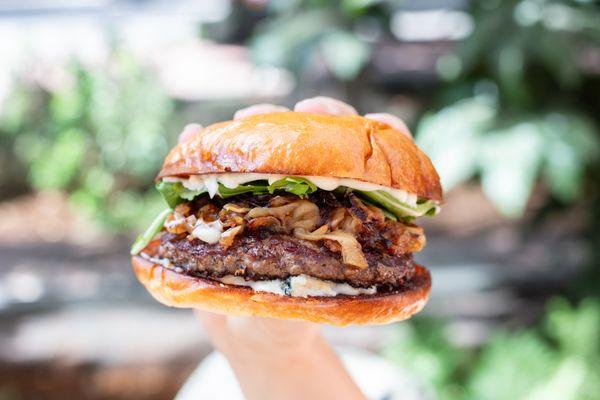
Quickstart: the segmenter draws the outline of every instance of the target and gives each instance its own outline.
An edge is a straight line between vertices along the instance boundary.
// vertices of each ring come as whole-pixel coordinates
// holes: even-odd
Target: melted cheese
[[[284,281],[279,279],[260,281],[248,281],[241,277],[232,275],[228,275],[218,279],[223,283],[233,285],[250,287],[255,291],[271,293],[281,295],[288,295],[292,297],[313,297],[317,296],[332,297],[339,295],[371,295],[377,293],[377,288],[374,286],[367,288],[355,288],[346,283],[340,283],[323,280],[305,275],[293,276]]]
[[[206,189],[210,196],[213,197],[218,193],[218,184],[221,183],[226,187],[232,189],[242,184],[258,180],[267,180],[269,184],[282,179],[290,175],[251,173],[224,173],[220,174],[214,174],[192,175],[186,179],[174,177],[166,177],[162,179],[166,182],[181,182],[188,190],[198,191]],[[320,189],[328,191],[332,191],[339,187],[346,187],[357,190],[366,191],[384,191],[403,203],[413,207],[417,206],[417,195],[400,189],[391,188],[381,185],[361,181],[353,179],[331,177],[313,176],[305,176],[301,175],[297,177],[307,179]]]

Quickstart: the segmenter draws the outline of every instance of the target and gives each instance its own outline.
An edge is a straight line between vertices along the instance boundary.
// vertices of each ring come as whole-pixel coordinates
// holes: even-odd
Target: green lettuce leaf
[[[303,197],[309,194],[314,193],[317,189],[316,185],[306,179],[302,178],[294,177],[287,177],[277,181],[268,186],[268,190],[271,195],[277,190],[283,190],[290,193]]]
[[[290,177],[286,177],[269,185],[267,180],[260,180],[240,185],[235,188],[229,188],[219,183],[218,190],[219,197],[226,198],[246,193],[251,193],[255,195],[268,193],[272,194],[277,191],[285,191],[303,197],[316,191],[317,187],[312,183],[304,178]],[[157,190],[161,193],[168,205],[172,208],[184,201],[191,201],[196,197],[206,192],[206,190],[194,191],[185,188],[181,182],[159,182],[156,186]]]
[[[377,208],[381,210],[385,217],[394,221],[398,221],[397,217],[382,206],[379,204],[366,198],[363,196],[361,196],[361,200],[365,203]]]
[[[156,235],[163,227],[164,223],[168,216],[173,210],[169,208],[164,210],[157,216],[146,230],[146,231],[139,235],[133,244],[130,251],[131,255],[136,255],[148,245]]]
[[[414,207],[401,202],[388,193],[383,191],[356,191],[362,197],[385,209],[397,217],[402,219],[419,217],[425,215],[433,215],[436,211],[436,205],[434,201],[424,201],[419,203]]]
[[[268,192],[268,183],[265,181],[256,181],[248,184],[240,185],[233,189],[225,187],[225,186],[219,183],[219,195],[224,198],[227,198],[241,194],[247,193],[258,194],[264,194]]]
[[[160,192],[167,203],[171,209],[186,200],[190,201],[199,195],[206,192],[206,190],[196,191],[190,190],[184,187],[181,182],[167,182],[161,181],[156,185],[156,189]]]

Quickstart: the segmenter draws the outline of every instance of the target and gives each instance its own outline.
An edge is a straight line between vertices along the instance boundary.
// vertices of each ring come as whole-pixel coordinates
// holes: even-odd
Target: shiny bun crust
[[[240,120],[222,122],[209,126],[198,135],[172,149],[166,159],[158,177],[231,172],[250,173],[248,172],[349,178],[405,190],[422,198],[442,201],[442,191],[437,173],[428,157],[407,136],[383,123],[358,116],[333,116],[293,112],[254,115]]]
[[[376,324],[385,324],[406,319],[421,310],[427,302],[431,286],[431,279],[428,270],[420,266],[416,266],[416,274],[407,288],[395,292],[371,295],[353,296],[296,298],[261,292],[256,292],[249,288],[223,284],[215,281],[181,274],[139,256],[132,256],[132,262],[137,278],[158,301],[168,306],[184,308],[195,308],[217,313],[235,316],[253,316],[274,318],[303,320],[341,326],[353,324],[369,325]]]

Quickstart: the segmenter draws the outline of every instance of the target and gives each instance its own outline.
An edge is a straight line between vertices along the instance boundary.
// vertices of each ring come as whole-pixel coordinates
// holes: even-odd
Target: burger
[[[161,213],[132,246],[132,264],[138,279],[157,300],[168,306],[195,308],[235,316],[253,316],[305,320],[336,325],[361,324],[383,324],[405,319],[423,308],[430,292],[431,278],[427,269],[415,263],[413,253],[420,251],[426,243],[423,229],[414,223],[417,217],[436,215],[443,200],[439,178],[431,162],[409,137],[384,123],[357,116],[335,116],[293,112],[255,115],[212,125],[170,150],[155,184],[169,207]]]

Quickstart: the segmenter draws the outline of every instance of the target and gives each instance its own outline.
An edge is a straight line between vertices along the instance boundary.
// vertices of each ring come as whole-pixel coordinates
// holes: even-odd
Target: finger
[[[186,141],[190,139],[201,132],[203,128],[202,125],[196,123],[192,123],[185,126],[183,130],[179,136],[178,142],[181,143]]]
[[[300,101],[294,106],[294,111],[318,114],[335,115],[341,116],[350,115],[356,115],[358,114],[355,108],[350,105],[335,99],[327,97],[319,96]]]
[[[399,118],[391,114],[385,113],[372,113],[364,115],[366,118],[378,121],[384,123],[388,125],[394,129],[399,131],[408,137],[412,139],[412,136],[408,128],[404,122]]]
[[[219,332],[223,332],[223,329],[226,329],[227,320],[226,316],[205,311],[199,309],[195,309],[194,313],[196,317],[202,324],[209,335],[212,336],[215,334],[219,334]]]
[[[234,115],[234,120],[236,120],[248,117],[252,115],[282,112],[290,111],[288,108],[281,106],[270,104],[258,104],[242,109],[238,110]]]
[[[301,321],[254,317],[229,317],[226,322],[229,331],[238,337],[243,337],[245,342],[252,347],[268,346],[283,347],[297,346],[303,343],[311,343],[314,338],[318,336],[319,332],[319,324]]]

